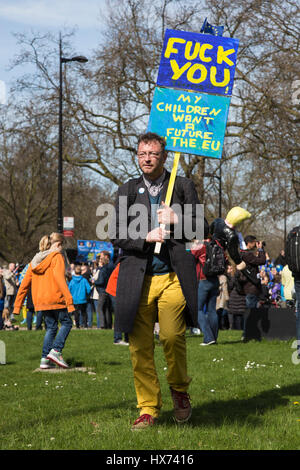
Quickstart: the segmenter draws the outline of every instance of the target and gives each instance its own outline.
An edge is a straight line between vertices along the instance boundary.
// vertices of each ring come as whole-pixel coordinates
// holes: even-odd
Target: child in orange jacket
[[[19,288],[14,305],[14,314],[19,314],[23,303],[29,288],[31,286],[32,297],[35,311],[43,311],[47,330],[44,338],[40,368],[45,369],[53,367],[53,363],[58,365],[64,368],[68,368],[68,364],[64,361],[61,353],[69,333],[72,327],[71,313],[75,310],[73,303],[73,299],[67,285],[65,276],[66,270],[66,262],[62,250],[64,239],[63,235],[59,233],[53,233],[49,236],[45,236],[41,239],[39,247],[40,252],[36,254],[30,263],[24,278]],[[58,321],[60,321],[61,327],[58,333]]]

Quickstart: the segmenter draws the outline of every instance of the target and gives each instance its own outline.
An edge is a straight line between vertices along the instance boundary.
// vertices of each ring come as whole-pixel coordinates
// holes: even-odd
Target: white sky
[[[66,28],[72,30],[75,26],[76,32],[74,39],[74,47],[78,55],[84,55],[88,57],[92,50],[97,46],[101,27],[101,12],[105,6],[105,0],[0,0],[0,102],[3,103],[5,88],[8,92],[10,84],[14,77],[22,72],[18,68],[8,72],[9,62],[19,50],[16,39],[12,33],[29,33],[33,30],[43,33],[49,31],[58,35],[60,31]]]

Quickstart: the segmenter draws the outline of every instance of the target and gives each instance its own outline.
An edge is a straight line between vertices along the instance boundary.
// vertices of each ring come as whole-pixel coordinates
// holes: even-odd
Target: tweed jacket
[[[129,226],[134,217],[129,215],[120,215],[120,196],[133,197],[129,194],[133,186],[135,190],[134,204],[140,204],[147,209],[147,230],[151,231],[151,208],[147,189],[142,176],[122,185],[118,190],[115,207],[116,211],[115,230],[115,236],[110,238],[114,246],[121,248],[122,253],[117,284],[115,311],[115,328],[119,331],[130,333],[133,327],[135,317],[138,310],[148,258],[155,244],[146,242],[144,236],[133,239],[128,233],[126,239],[121,233],[125,225]],[[187,239],[175,237],[171,234],[170,239],[165,241],[168,250],[173,271],[177,274],[186,302],[186,307],[184,313],[187,326],[197,326],[197,312],[198,306],[196,265],[194,257],[186,248]],[[196,211],[196,207],[201,208],[194,183],[187,178],[176,176],[175,184],[171,204],[177,204],[181,206],[189,205],[191,212],[186,216],[182,216],[183,224],[190,223],[196,231],[196,224],[204,224],[204,232],[208,233],[208,225],[202,214]],[[161,193],[161,201],[165,200],[170,173],[166,171],[166,175]],[[183,234],[187,233],[183,229]]]
[[[16,275],[8,269],[4,269],[3,272],[3,277],[5,285],[6,291],[6,295],[15,295],[17,291]]]

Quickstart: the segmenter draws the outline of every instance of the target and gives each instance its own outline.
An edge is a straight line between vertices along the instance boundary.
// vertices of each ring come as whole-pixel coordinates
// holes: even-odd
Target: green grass
[[[113,331],[95,330],[71,331],[63,353],[65,359],[73,366],[91,368],[87,371],[68,371],[56,373],[35,371],[39,366],[44,331],[0,331],[0,340],[5,341],[7,364],[0,366],[0,394],[1,402],[0,425],[0,449],[14,450],[73,450],[159,450],[299,450],[300,410],[300,366],[292,362],[292,341],[268,341],[241,343],[241,331],[220,331],[218,346],[200,347],[201,337],[187,335],[188,363],[189,375],[193,378],[189,391],[192,399],[193,413],[190,423],[182,426],[174,424],[171,399],[166,379],[166,365],[161,345],[156,347],[156,363],[163,395],[163,408],[157,426],[142,432],[131,432],[131,425],[138,415],[128,347],[113,346]]]

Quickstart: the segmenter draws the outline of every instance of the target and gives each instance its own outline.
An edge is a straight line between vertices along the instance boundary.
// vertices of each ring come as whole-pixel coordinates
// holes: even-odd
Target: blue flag
[[[215,26],[208,23],[207,18],[206,18],[204,22],[200,31],[200,33],[209,34],[211,34],[217,36],[222,36],[224,31],[224,26]]]

